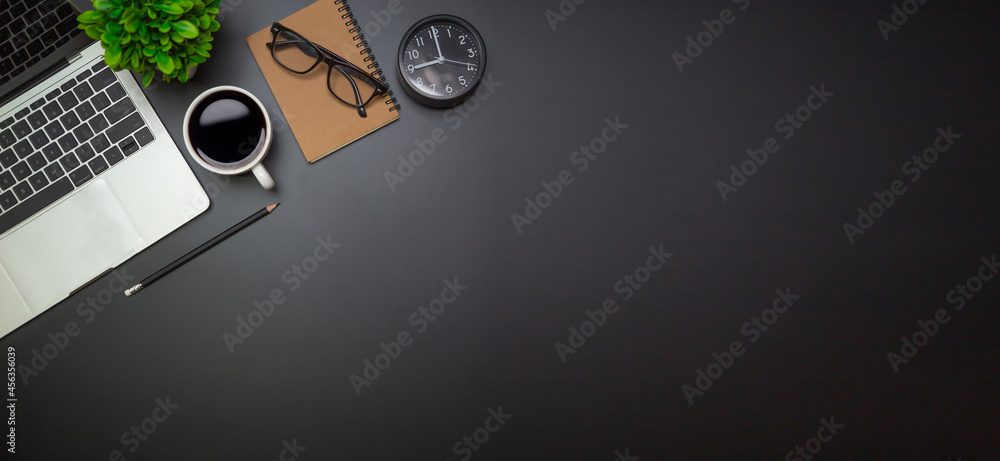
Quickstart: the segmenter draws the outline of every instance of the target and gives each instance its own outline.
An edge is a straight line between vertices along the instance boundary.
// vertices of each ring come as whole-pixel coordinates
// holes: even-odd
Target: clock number
[[[424,41],[422,37],[416,37],[415,40],[417,46],[422,46],[424,45]]]
[[[423,86],[423,82],[421,78],[417,78],[416,80],[416,84],[419,86]]]
[[[467,82],[464,76],[459,76],[458,80],[463,86],[467,85]]]
[[[469,48],[468,50],[470,58],[475,56],[475,52],[473,48]]]
[[[453,90],[449,83],[448,85],[446,85],[445,89],[448,94],[450,94],[454,91]]]
[[[470,71],[475,70],[475,65],[474,65],[470,63],[467,66],[467,71],[468,69]]]
[[[419,57],[419,53],[418,50],[414,49],[407,53],[408,55],[411,59],[415,59]]]
[[[465,44],[465,41],[466,37],[464,35],[459,37],[460,39],[460,44],[463,45]]]
[[[411,65],[407,65],[407,70],[411,73],[415,72],[414,71],[414,67],[411,63]]]
[[[436,86],[436,84],[430,84],[431,94],[434,94]]]

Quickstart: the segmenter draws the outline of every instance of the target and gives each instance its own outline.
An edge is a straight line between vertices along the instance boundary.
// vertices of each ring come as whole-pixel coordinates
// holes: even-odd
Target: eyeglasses
[[[271,28],[273,39],[267,45],[274,60],[285,69],[298,74],[305,74],[313,70],[321,63],[326,63],[328,67],[327,86],[331,94],[343,103],[356,108],[361,117],[366,117],[365,106],[378,96],[387,94],[388,86],[380,79],[325,48],[308,40],[298,33],[274,21]]]

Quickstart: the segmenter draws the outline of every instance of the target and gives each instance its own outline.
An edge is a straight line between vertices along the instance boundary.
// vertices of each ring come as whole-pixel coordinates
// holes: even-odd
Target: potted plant
[[[221,27],[215,18],[219,11],[219,0],[93,0],[94,10],[85,11],[78,17],[79,25],[93,39],[100,40],[105,52],[105,62],[114,70],[128,69],[142,75],[142,84],[147,87],[158,72],[164,82],[175,78],[183,83],[192,75],[195,67],[210,56],[212,33]]]

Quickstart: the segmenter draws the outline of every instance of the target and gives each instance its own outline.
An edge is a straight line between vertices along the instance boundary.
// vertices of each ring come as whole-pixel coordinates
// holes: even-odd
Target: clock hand
[[[431,27],[433,34],[432,33],[438,53],[437,61],[441,62],[444,60],[442,51],[441,50],[437,36],[437,32],[435,28]]]
[[[463,65],[468,66],[477,66],[474,64],[462,62],[457,61],[448,59],[443,59],[444,62]]]
[[[430,66],[432,65],[441,64],[441,60],[434,60],[415,66],[414,69],[415,70]]]

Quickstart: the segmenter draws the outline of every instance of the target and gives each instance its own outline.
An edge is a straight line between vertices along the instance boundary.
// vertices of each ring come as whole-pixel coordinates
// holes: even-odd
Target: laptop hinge
[[[82,57],[82,53],[77,53],[67,58],[67,60],[69,64],[73,64],[74,62],[78,60]]]

